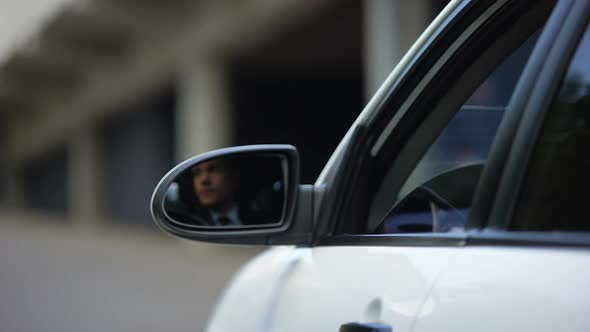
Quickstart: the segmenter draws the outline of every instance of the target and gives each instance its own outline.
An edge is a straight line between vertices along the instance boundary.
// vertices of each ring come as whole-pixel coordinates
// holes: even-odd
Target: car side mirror
[[[152,197],[151,211],[156,224],[169,233],[185,238],[214,242],[237,243],[269,243],[269,236],[289,233],[301,188],[299,184],[299,157],[296,149],[289,145],[254,145],[228,148],[208,152],[184,161],[166,174],[157,186]],[[311,202],[306,208],[311,209]]]

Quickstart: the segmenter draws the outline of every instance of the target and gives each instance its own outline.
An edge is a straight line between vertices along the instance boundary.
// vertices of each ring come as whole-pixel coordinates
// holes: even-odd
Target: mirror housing
[[[166,232],[182,238],[208,242],[239,244],[304,244],[310,242],[312,229],[312,208],[313,186],[303,186],[299,184],[299,157],[296,148],[290,145],[251,145],[226,148],[207,152],[186,160],[175,167],[165,175],[156,187],[151,200],[151,214],[156,224]],[[202,203],[201,207],[197,209],[182,208],[180,213],[172,213],[169,201],[172,190],[183,186],[192,188],[193,180],[179,182],[181,178],[196,176],[195,169],[205,165],[222,162],[225,164],[232,160],[232,169],[247,174],[240,174],[250,188],[255,183],[273,181],[275,209],[272,214],[258,220],[228,225],[213,224],[210,218],[203,218],[203,214],[195,211],[202,211],[206,204],[206,198],[199,196],[198,185],[194,185],[193,195],[194,201]],[[269,164],[269,159],[272,163],[271,168],[278,171],[270,172],[259,168]]]

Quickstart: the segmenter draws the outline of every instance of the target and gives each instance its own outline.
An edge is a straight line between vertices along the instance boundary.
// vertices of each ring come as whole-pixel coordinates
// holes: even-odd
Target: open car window
[[[486,162],[492,144],[520,76],[536,42],[539,33],[535,33],[511,53],[479,86],[455,113],[451,119],[425,152],[397,194],[392,193],[388,212],[382,216],[377,226],[367,230],[373,234],[388,234],[456,231],[464,228],[478,181]]]

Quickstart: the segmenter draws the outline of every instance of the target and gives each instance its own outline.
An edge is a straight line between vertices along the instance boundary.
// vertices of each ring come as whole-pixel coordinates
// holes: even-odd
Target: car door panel
[[[427,302],[432,306],[422,308],[414,332],[447,331],[513,332],[532,331],[538,332],[551,331],[587,331],[590,324],[590,300],[584,295],[590,293],[590,271],[587,267],[590,257],[587,251],[576,249],[505,247],[467,247],[451,264],[428,296]]]
[[[300,258],[300,253],[292,246],[273,247],[261,254],[244,266],[235,276],[221,298],[207,327],[206,332],[216,332],[235,331],[252,332],[271,331],[270,327],[276,302],[285,282],[293,268]]]
[[[339,246],[304,248],[296,249],[307,252],[301,258],[285,283],[275,313],[272,331],[338,331],[342,324],[353,322],[367,323],[372,322],[379,322],[392,326],[396,332],[410,332],[413,320],[423,303],[436,278],[445,266],[460,249],[451,247],[447,248]]]

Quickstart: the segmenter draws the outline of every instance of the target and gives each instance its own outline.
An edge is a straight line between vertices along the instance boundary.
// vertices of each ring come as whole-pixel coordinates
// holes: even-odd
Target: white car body
[[[354,247],[322,248],[306,248],[284,247],[271,249],[244,267],[231,283],[221,301],[206,331],[212,332],[238,330],[243,331],[337,331],[341,323],[350,321],[385,322],[399,332],[457,331],[480,331],[484,332],[509,331],[587,331],[590,324],[590,302],[586,295],[590,293],[590,269],[586,267],[590,261],[590,253],[576,249],[528,249],[516,248],[500,249],[482,246],[470,249]]]

